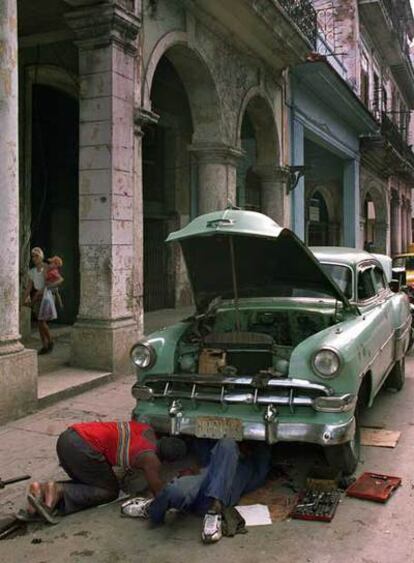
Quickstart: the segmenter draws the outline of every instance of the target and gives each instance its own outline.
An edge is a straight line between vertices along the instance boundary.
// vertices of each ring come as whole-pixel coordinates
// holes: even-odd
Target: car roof
[[[366,260],[370,260],[379,261],[372,254],[366,251],[348,247],[322,246],[317,247],[308,247],[320,262],[330,262],[334,263],[339,261],[344,264],[351,266],[354,266],[359,263]]]

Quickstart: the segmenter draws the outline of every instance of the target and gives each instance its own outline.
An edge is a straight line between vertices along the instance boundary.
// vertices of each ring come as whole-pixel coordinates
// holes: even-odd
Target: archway
[[[373,251],[376,246],[376,235],[375,231],[376,215],[375,205],[373,200],[369,192],[368,192],[365,197],[363,209],[364,229],[364,249]]]
[[[389,252],[390,241],[388,240],[389,214],[386,191],[386,187],[379,185],[375,182],[368,182],[361,194],[361,236],[364,248],[381,253],[385,253]]]
[[[237,204],[246,209],[261,211],[270,215],[274,215],[275,207],[283,207],[283,195],[279,191],[275,172],[279,164],[279,144],[275,119],[270,105],[263,96],[256,92],[248,95],[242,104],[238,144],[242,150],[243,156],[237,166]],[[279,209],[278,213],[283,216],[283,211]]]
[[[77,97],[73,95],[72,88],[66,84],[67,74],[57,71],[57,85],[44,83],[40,83],[41,78],[51,79],[50,69],[46,69],[46,73],[39,72],[28,93],[31,109],[30,132],[26,144],[26,165],[29,172],[26,176],[30,187],[30,222],[22,222],[23,226],[31,224],[29,232],[22,233],[23,246],[41,246],[45,251],[46,256],[58,255],[62,257],[64,282],[61,290],[64,306],[59,312],[58,322],[65,324],[75,323],[79,305],[79,233],[78,222],[79,196],[78,192],[79,118],[79,106]]]
[[[329,230],[330,220],[327,204],[323,196],[319,191],[315,191],[309,201],[307,210],[308,222],[308,229],[307,240],[309,246],[326,246],[330,244],[330,234]]]
[[[188,221],[191,207],[191,177],[190,158],[187,148],[191,143],[193,133],[191,111],[185,87],[170,58],[166,55],[160,59],[153,77],[151,92],[152,111],[159,116],[158,123],[145,128],[142,146],[144,225],[144,309],[148,311],[165,308],[171,308],[184,301],[183,293],[180,258],[173,248],[166,245],[165,240],[168,233]]]
[[[262,204],[261,183],[260,178],[255,171],[257,162],[257,143],[254,129],[249,116],[246,111],[243,120],[241,130],[241,147],[243,152],[243,156],[237,168],[237,205],[242,208],[261,212],[262,208]]]

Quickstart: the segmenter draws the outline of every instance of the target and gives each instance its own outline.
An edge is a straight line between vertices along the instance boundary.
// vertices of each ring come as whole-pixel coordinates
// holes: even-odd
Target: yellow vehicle
[[[393,278],[398,279],[400,282],[401,286],[407,286],[410,290],[414,290],[414,245],[410,245],[411,252],[399,254],[394,256],[392,266],[393,274]]]

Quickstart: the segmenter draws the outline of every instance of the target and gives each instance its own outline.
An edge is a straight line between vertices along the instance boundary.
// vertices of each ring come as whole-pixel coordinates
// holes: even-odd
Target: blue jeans
[[[212,500],[219,500],[225,506],[234,506],[239,500],[241,496],[263,485],[270,469],[271,455],[270,447],[263,443],[254,444],[252,454],[246,457],[241,457],[237,443],[233,439],[224,438],[216,442],[210,453],[210,462],[198,475],[178,477],[167,485],[163,489],[156,497],[150,508],[150,518],[152,522],[158,524],[163,522],[167,510],[172,508],[204,514],[210,507]],[[209,448],[207,441],[205,446]]]

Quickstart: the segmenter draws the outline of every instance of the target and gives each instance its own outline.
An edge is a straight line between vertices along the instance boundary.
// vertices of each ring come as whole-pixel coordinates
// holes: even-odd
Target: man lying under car
[[[243,494],[253,491],[264,484],[271,465],[271,447],[261,442],[242,443],[238,445],[234,439],[224,438],[218,441],[203,439],[195,439],[193,443],[194,449],[202,467],[197,474],[178,477],[165,486],[153,499],[136,498],[123,504],[122,510],[125,514],[135,517],[149,518],[153,524],[163,524],[167,510],[173,509],[204,515],[202,537],[203,543],[214,543],[222,538],[222,513],[224,508],[236,505]]]

